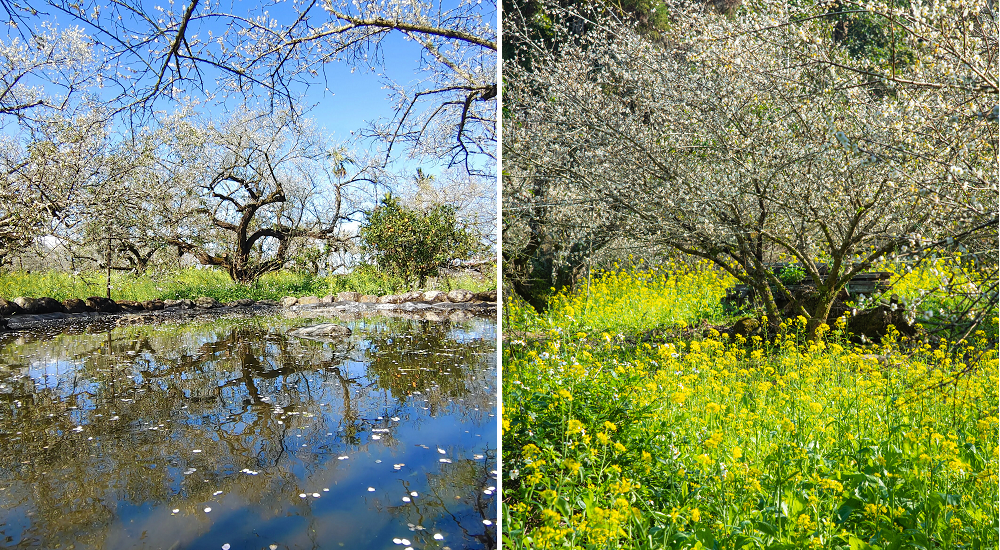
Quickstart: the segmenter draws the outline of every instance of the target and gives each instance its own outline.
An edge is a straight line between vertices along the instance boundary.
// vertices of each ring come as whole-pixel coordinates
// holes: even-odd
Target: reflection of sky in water
[[[0,366],[0,522],[0,546],[51,546],[72,543],[77,548],[270,548],[405,548],[478,548],[495,546],[495,526],[483,524],[495,518],[495,323],[480,319],[458,325],[396,320],[351,322],[356,334],[347,342],[316,342],[285,337],[287,329],[308,322],[273,319],[230,319],[187,327],[133,327],[100,334],[4,338]]]

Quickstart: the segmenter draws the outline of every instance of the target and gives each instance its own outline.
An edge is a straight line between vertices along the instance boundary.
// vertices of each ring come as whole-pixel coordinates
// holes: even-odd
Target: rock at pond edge
[[[343,338],[351,335],[351,329],[345,326],[333,323],[325,323],[323,324],[297,328],[289,331],[289,335],[298,337],[315,338],[319,337],[328,338]]]
[[[476,300],[486,302],[497,302],[497,289],[493,289],[473,294],[473,300]]]
[[[206,297],[204,296],[199,298],[194,301],[196,307],[203,309],[210,309],[220,307],[222,306],[219,301],[212,297]]]
[[[85,301],[77,298],[71,298],[63,301],[63,305],[67,313],[82,313],[92,311],[92,308],[88,307]]]
[[[356,302],[360,301],[362,294],[358,292],[348,291],[338,293],[336,297],[336,301],[341,302]]]
[[[143,311],[146,309],[141,302],[129,300],[120,300],[116,303],[124,310],[129,311]]]
[[[462,303],[467,302],[471,300],[473,296],[473,292],[463,289],[454,289],[447,293],[447,298],[449,302],[456,303]]]
[[[110,299],[103,297],[92,296],[87,298],[85,301],[86,305],[95,311],[107,313],[115,313],[121,311],[121,307],[119,307],[117,303]]]
[[[432,290],[423,293],[423,300],[429,302],[440,302],[447,301],[447,294],[444,292],[436,290]]]
[[[16,314],[23,313],[23,309],[15,302],[0,298],[0,315],[4,316],[8,316]]]

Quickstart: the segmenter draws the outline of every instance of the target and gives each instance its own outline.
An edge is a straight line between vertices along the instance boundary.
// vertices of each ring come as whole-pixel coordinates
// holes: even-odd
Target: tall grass
[[[243,298],[280,300],[284,296],[326,295],[346,291],[356,291],[365,294],[383,295],[408,290],[401,279],[367,268],[357,269],[352,274],[318,277],[305,273],[282,271],[267,274],[253,284],[242,285],[232,281],[226,273],[213,269],[191,268],[172,272],[136,276],[123,273],[113,273],[111,279],[111,297],[116,300],[191,299],[206,296],[225,302]],[[0,297],[11,299],[18,296],[33,297],[50,297],[60,300],[106,295],[106,279],[104,273],[89,273],[73,274],[56,271],[35,272],[13,271],[0,274]],[[466,288],[475,292],[495,287],[495,280],[491,278],[479,279],[467,276],[436,281],[434,288]]]

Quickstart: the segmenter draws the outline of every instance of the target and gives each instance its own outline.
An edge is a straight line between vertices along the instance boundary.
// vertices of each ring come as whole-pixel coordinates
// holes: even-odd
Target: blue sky
[[[417,72],[421,51],[413,42],[407,42],[400,35],[392,34],[382,42],[382,63],[375,67],[375,72],[359,66],[353,68],[345,63],[329,63],[322,67],[327,77],[325,83],[321,75],[313,79],[309,87],[295,90],[304,94],[300,106],[309,105],[308,117],[332,136],[332,141],[342,143],[354,139],[353,133],[366,128],[370,122],[380,119],[391,119],[395,113],[394,100],[384,85],[385,78],[377,73],[382,73],[394,82],[405,86],[418,80],[420,76]],[[436,159],[408,160],[404,150],[394,150],[395,168],[402,173],[413,173],[419,165],[428,173],[439,174],[443,166]],[[44,21],[58,28],[68,25],[80,25],[71,16],[48,8],[46,14],[27,21],[28,25],[36,28]],[[188,33],[206,33],[210,29],[218,35],[222,30],[221,23],[216,29],[217,20],[203,20],[188,29]],[[158,111],[173,111],[179,106],[162,99],[155,105]],[[376,150],[379,144],[355,141],[354,149]],[[281,8],[274,8],[271,15],[283,22],[294,14],[281,12]],[[205,104],[205,111],[217,115],[221,114],[222,107]],[[167,4],[167,0],[156,0],[142,3],[148,7]],[[235,2],[229,8],[239,11],[241,3]],[[174,7],[183,9],[187,2],[176,2]],[[7,41],[14,31],[8,28],[4,33],[8,35]],[[94,30],[83,27],[89,35]]]

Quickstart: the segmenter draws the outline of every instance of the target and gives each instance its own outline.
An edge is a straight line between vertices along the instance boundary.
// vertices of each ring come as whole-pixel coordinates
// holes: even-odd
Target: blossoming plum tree
[[[96,40],[96,55],[103,60],[102,86],[118,112],[128,115],[133,122],[146,122],[159,101],[195,96],[211,100],[242,99],[268,110],[302,113],[301,95],[310,86],[331,84],[325,68],[337,62],[378,74],[396,98],[396,115],[390,120],[373,123],[371,133],[386,140],[390,153],[394,145],[409,145],[414,153],[434,155],[474,172],[492,172],[496,141],[495,131],[497,102],[495,1],[462,0],[446,5],[420,0],[380,0],[353,2],[348,0],[304,1],[270,0],[266,2],[240,5],[207,0],[194,0],[156,5],[136,0],[106,1],[47,0],[32,6],[12,5],[7,11],[10,25],[30,35],[31,19],[41,13],[58,16],[80,26]],[[393,79],[385,73],[385,44],[398,39],[412,44],[416,58],[415,78]]]
[[[505,125],[505,194],[538,177],[556,180],[580,202],[599,204],[630,236],[710,260],[756,291],[772,323],[780,322],[774,292],[790,293],[767,265],[782,253],[801,264],[816,292],[808,307],[796,313],[807,316],[812,334],[826,321],[836,296],[856,274],[906,247],[916,248],[944,239],[997,230],[996,15],[985,2],[928,7],[916,2],[909,11],[877,5],[862,7],[892,18],[893,24],[912,29],[901,38],[916,57],[909,67],[885,61],[882,72],[830,42],[832,28],[818,5],[793,6],[765,0],[748,3],[735,19],[709,13],[700,5],[669,2],[671,35],[654,42],[602,5],[564,8],[548,5],[557,47],[535,42],[529,69],[513,60],[504,62],[508,119]],[[584,225],[584,213],[576,211],[577,224]]]
[[[172,118],[164,131],[172,137],[159,159],[167,178],[159,224],[164,241],[181,252],[193,254],[203,265],[222,266],[237,283],[252,283],[264,274],[281,269],[292,258],[295,248],[307,239],[341,245],[351,238],[343,231],[342,223],[359,217],[364,202],[378,186],[378,173],[368,162],[347,156],[345,151],[331,146],[313,129],[288,116],[262,116],[260,112],[244,111],[221,123],[206,122],[182,113]]]

